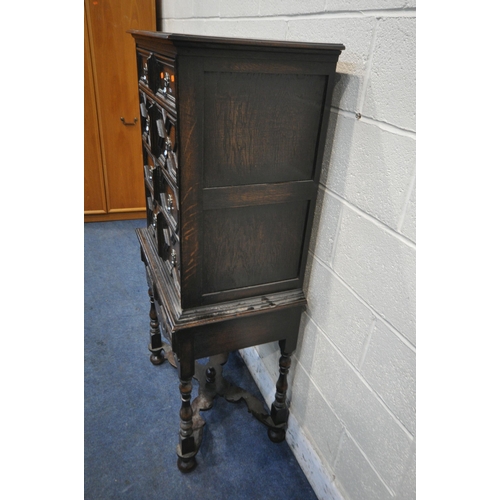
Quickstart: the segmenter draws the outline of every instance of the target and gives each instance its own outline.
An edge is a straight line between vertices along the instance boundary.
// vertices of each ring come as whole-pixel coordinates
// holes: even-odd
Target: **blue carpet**
[[[144,266],[140,258],[139,246],[134,229],[145,226],[145,220],[85,223],[85,500],[131,499],[135,500],[204,499],[300,500],[317,499],[313,491],[286,442],[275,444],[268,439],[266,427],[251,416],[243,402],[232,404],[218,397],[211,411],[201,413],[207,423],[204,428],[202,444],[197,456],[198,467],[189,474],[181,474],[177,468],[176,446],[178,439],[180,398],[176,370],[167,363],[154,367],[149,360],[149,302]],[[224,369],[225,378],[263,400],[239,353],[232,353]],[[197,394],[197,382],[193,380],[193,399]]]

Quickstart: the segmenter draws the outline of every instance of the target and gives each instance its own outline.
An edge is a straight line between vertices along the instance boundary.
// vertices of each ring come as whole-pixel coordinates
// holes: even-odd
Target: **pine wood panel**
[[[98,124],[95,97],[95,93],[88,35],[87,17],[85,14],[84,19],[85,27],[84,38],[85,47],[84,54],[84,118],[85,122],[84,135],[84,207],[85,213],[91,214],[105,214],[107,209],[106,204],[103,173],[102,167],[100,141],[98,130]]]
[[[133,29],[155,29],[155,0],[86,0],[85,4],[89,20],[89,31],[95,81],[104,175],[109,213],[135,212],[145,209],[143,172],[138,166],[142,164],[141,138],[137,89],[137,69],[134,42],[126,30]],[[121,117],[131,124],[137,116],[137,124],[128,126],[122,123]]]

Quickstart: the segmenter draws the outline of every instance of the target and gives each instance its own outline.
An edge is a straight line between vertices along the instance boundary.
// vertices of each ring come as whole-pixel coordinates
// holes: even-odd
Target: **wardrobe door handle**
[[[124,117],[120,117],[120,119],[123,123],[124,125],[128,126],[135,125],[138,119],[136,118],[138,117],[134,117],[134,122],[126,122]]]

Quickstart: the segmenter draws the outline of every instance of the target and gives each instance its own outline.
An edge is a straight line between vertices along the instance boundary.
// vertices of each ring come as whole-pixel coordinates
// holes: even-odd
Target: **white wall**
[[[347,46],[338,63],[340,81],[334,93],[333,113],[327,144],[306,279],[307,311],[303,316],[299,346],[294,356],[290,376],[290,426],[287,438],[319,498],[341,498],[355,500],[415,499],[415,282],[416,237],[415,174],[415,0],[162,0],[162,31],[207,35],[341,43]],[[242,352],[269,404],[274,398],[274,385],[278,375],[278,346],[271,344]]]

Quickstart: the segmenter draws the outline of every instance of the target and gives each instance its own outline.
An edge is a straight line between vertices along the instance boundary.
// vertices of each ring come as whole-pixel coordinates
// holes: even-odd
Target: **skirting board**
[[[343,500],[343,498],[332,480],[330,475],[321,462],[319,457],[306,437],[292,413],[289,414],[288,427],[286,435],[286,440],[289,445],[319,500]],[[250,347],[239,351],[268,406],[270,407],[275,398],[275,383],[263,365],[258,353],[254,347]]]

